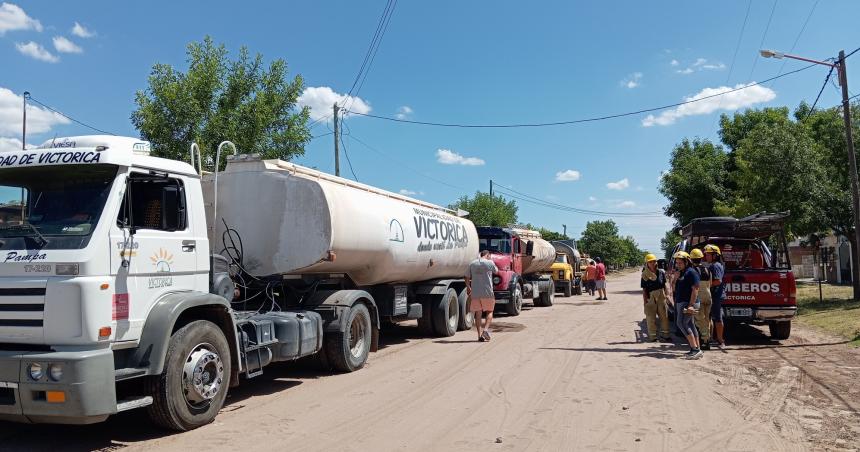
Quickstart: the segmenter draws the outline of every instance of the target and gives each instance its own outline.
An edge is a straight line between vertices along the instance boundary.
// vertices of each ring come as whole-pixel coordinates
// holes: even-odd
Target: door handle
[[[182,251],[185,252],[191,252],[195,251],[196,247],[196,241],[192,240],[184,240],[182,243]]]

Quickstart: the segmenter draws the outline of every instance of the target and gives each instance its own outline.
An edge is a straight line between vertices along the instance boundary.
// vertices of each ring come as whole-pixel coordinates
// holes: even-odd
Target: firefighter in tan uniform
[[[702,250],[695,248],[690,252],[690,256],[693,262],[695,270],[699,273],[700,279],[700,288],[698,294],[700,304],[700,308],[695,316],[695,320],[699,335],[701,349],[706,350],[710,349],[711,317],[712,296],[710,291],[711,281],[711,273],[709,267],[701,263],[704,256]]]
[[[645,267],[643,268],[640,286],[643,290],[644,312],[646,317],[648,340],[651,342],[657,341],[659,333],[660,340],[665,341],[670,341],[670,324],[667,311],[666,280],[666,276],[665,271],[657,267],[657,259],[655,255],[648,253],[645,257]],[[659,316],[660,327],[658,332],[658,318]]]

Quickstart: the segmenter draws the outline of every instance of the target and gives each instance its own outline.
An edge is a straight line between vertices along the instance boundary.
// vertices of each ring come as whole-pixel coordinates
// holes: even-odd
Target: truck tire
[[[535,305],[542,307],[549,307],[553,305],[554,299],[554,294],[555,296],[554,290],[548,290],[540,293],[538,298],[534,300],[536,300]]]
[[[791,321],[786,321],[784,322],[772,322],[768,324],[771,338],[775,340],[785,340],[790,337],[791,329]]]
[[[153,397],[153,403],[147,409],[148,415],[154,423],[167,429],[178,431],[188,431],[212,422],[222,407],[229,387],[231,371],[231,358],[229,345],[221,329],[211,322],[200,320],[189,323],[178,330],[171,336],[166,354],[164,369],[161,375],[146,378],[145,387],[146,393]]]
[[[510,301],[505,305],[506,313],[511,316],[517,316],[521,313],[523,301],[522,290],[521,286],[515,282],[512,288]]]
[[[448,288],[443,297],[435,297],[433,305],[433,326],[436,336],[441,337],[448,337],[452,336],[456,333],[459,326],[460,309],[459,298],[456,292],[453,288]]]
[[[573,283],[572,281],[568,281],[565,286],[564,289],[563,294],[564,292],[564,297],[571,297],[573,293],[573,286],[572,288]]]
[[[468,300],[468,296],[467,292],[464,288],[459,295],[460,315],[458,329],[461,331],[466,331],[471,329],[474,325],[474,314],[469,311]]]
[[[372,329],[370,313],[365,305],[358,303],[349,308],[345,316],[346,332],[339,332],[327,333],[324,338],[324,349],[329,363],[334,370],[341,372],[352,372],[362,368],[366,363],[371,346],[372,334]]]

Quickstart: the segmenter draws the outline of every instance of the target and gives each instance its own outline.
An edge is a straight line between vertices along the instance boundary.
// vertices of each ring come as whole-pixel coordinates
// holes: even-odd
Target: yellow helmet
[[[645,260],[646,264],[648,262],[657,261],[657,257],[653,254],[651,253],[649,253],[645,255]]]
[[[714,253],[718,255],[721,255],[721,251],[719,247],[715,245],[709,244],[707,244],[704,248],[704,252],[707,253]]]
[[[687,252],[683,251],[677,251],[673,256],[674,259],[682,259],[687,260],[691,258],[689,254]]]
[[[697,248],[694,248],[689,254],[690,258],[693,259],[702,259],[704,256],[703,251]]]

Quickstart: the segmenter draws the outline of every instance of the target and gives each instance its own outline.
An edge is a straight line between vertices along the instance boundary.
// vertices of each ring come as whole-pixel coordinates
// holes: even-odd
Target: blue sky
[[[794,1],[753,0],[744,28],[748,0],[716,2],[660,1],[551,2],[473,1],[398,2],[375,61],[353,107],[373,114],[425,121],[463,123],[549,122],[618,113],[672,103],[707,91],[763,79],[801,67],[802,63],[757,58],[759,46],[788,52],[796,41],[795,54],[823,59],[860,46],[860,33],[853,21],[860,15],[860,2],[846,0]],[[349,90],[386,2],[376,1],[254,2],[6,2],[0,8],[0,148],[20,147],[20,94],[27,89],[35,98],[89,124],[116,134],[137,135],[129,120],[135,91],[144,88],[151,67],[156,61],[184,68],[185,45],[208,34],[234,52],[243,44],[268,59],[285,58],[292,74],[300,73],[310,89],[304,99],[316,107]],[[659,173],[667,168],[672,146],[686,136],[716,138],[719,113],[739,109],[813,101],[827,72],[823,67],[680,109],[570,126],[520,129],[454,129],[402,124],[354,115],[347,117],[346,145],[358,180],[394,191],[407,190],[419,198],[445,205],[464,194],[487,189],[491,180],[544,200],[589,209],[617,212],[656,212],[666,203],[656,190]],[[577,236],[591,217],[520,202],[520,220],[558,230],[566,223],[570,235]],[[93,133],[38,109],[30,112],[28,142],[40,142],[51,137]],[[622,233],[633,235],[643,248],[655,250],[671,218],[616,218]],[[333,143],[330,135],[313,140],[298,163],[333,172]],[[838,103],[838,90],[828,86],[819,104],[829,106]],[[860,61],[848,61],[849,86],[859,80]],[[312,130],[316,136],[330,131],[323,120]],[[343,158],[342,175],[352,176]],[[382,153],[365,148],[357,139]]]

